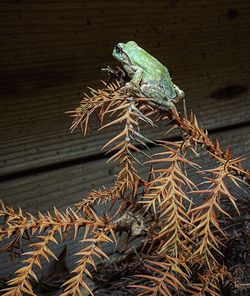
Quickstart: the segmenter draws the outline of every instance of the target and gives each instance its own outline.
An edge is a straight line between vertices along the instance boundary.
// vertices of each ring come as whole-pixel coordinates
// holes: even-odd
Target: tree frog
[[[174,103],[178,102],[179,99],[184,97],[184,92],[177,86],[172,82],[170,75],[167,68],[163,65],[155,58],[143,49],[137,45],[137,43],[133,41],[130,41],[126,43],[118,43],[115,47],[113,51],[113,57],[120,61],[131,80],[125,85],[127,89],[139,90],[144,96],[153,100],[156,104],[161,106],[167,109],[174,109]]]

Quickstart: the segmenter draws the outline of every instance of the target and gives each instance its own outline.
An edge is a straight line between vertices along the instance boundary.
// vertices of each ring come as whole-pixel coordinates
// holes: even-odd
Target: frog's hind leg
[[[156,105],[163,107],[162,109],[167,109],[165,110],[173,109],[174,107],[174,105],[171,99],[164,97],[163,90],[159,87],[155,87],[149,86],[145,84],[146,85],[141,85],[140,89],[142,94],[146,97],[152,99],[153,103]]]

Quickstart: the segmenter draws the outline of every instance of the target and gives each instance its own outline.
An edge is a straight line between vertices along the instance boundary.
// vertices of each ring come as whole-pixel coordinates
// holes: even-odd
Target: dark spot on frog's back
[[[239,84],[231,84],[223,88],[220,88],[214,91],[210,94],[210,97],[217,99],[230,99],[238,96],[246,92],[247,92],[248,88],[247,86]]]

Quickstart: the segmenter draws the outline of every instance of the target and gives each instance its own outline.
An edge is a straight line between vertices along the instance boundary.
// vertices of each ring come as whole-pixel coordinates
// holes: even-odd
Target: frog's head
[[[138,46],[134,41],[130,41],[126,43],[118,43],[115,47],[113,51],[113,57],[122,62],[123,63],[128,64],[132,64],[131,59],[130,59],[132,51],[135,51],[138,47]]]

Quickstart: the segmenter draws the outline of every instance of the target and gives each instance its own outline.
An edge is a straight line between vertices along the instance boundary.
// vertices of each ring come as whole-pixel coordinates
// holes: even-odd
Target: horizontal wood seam
[[[0,177],[0,183],[3,182],[19,178],[26,177],[36,174],[53,171],[53,170],[57,170],[69,167],[76,165],[83,164],[87,162],[91,162],[107,158],[106,154],[99,152],[101,153],[97,153],[90,156],[85,156],[74,159],[66,160],[68,161],[61,161],[56,163],[43,165],[44,166],[39,166],[35,168],[28,169],[17,172],[9,173],[5,174]],[[209,135],[213,137],[213,134],[220,133],[241,128],[244,128],[250,126],[250,121],[246,121],[248,122],[238,123],[222,127],[215,128],[208,131]],[[180,138],[182,137],[174,136],[167,139],[173,141],[182,139]],[[150,148],[154,146],[154,145],[149,143],[148,146]]]

